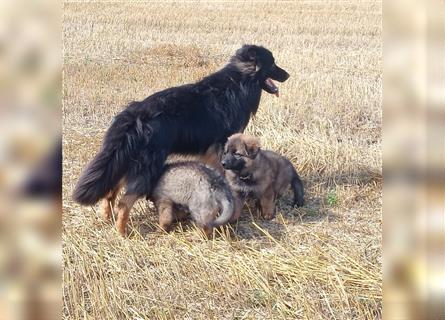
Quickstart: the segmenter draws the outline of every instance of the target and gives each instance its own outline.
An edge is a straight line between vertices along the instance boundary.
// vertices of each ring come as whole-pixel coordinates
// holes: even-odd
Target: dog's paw
[[[293,206],[296,207],[303,207],[304,205],[304,199],[298,199],[297,201],[293,203]]]
[[[272,212],[268,213],[264,213],[264,211],[261,215],[263,219],[268,220],[270,220],[274,218],[275,216],[276,215]]]
[[[118,225],[117,223],[116,227],[117,231],[121,236],[125,238],[127,235],[127,228],[124,226]]]

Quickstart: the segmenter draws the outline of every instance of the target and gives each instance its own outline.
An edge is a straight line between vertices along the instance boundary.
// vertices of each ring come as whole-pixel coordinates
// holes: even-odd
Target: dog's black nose
[[[223,161],[222,159],[221,164],[225,169],[227,165],[227,163],[224,159]]]

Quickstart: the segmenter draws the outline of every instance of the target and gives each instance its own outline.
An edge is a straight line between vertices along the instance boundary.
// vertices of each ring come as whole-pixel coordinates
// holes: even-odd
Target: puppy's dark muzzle
[[[244,166],[244,161],[240,160],[236,160],[230,157],[226,157],[228,158],[224,158],[221,160],[221,164],[225,170],[241,170]]]

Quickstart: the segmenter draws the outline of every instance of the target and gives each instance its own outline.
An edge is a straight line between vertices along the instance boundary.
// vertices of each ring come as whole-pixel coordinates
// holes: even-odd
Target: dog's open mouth
[[[263,85],[263,89],[267,92],[271,94],[273,94],[279,97],[279,90],[278,88],[272,80],[271,78],[267,78],[264,82]]]

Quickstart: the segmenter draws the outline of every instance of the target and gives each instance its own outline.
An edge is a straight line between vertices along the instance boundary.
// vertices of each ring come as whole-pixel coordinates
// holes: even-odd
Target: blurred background
[[[445,45],[445,3],[441,1],[396,1],[386,1],[383,6],[384,24],[384,182],[384,319],[445,319],[445,187]]]
[[[55,2],[1,1],[0,6],[0,256],[0,319],[58,319],[61,313],[61,288],[62,248],[60,230],[62,213],[61,206],[61,92],[62,88],[61,5]],[[384,319],[445,319],[445,211],[445,59],[445,4],[441,1],[404,1],[386,1],[383,6],[384,24],[384,180]]]
[[[61,312],[61,279],[62,253],[60,232],[61,228],[61,153],[60,135],[61,113],[60,97],[61,93],[61,10],[57,2],[25,1],[7,1],[0,1],[0,185],[0,319],[59,319]]]

